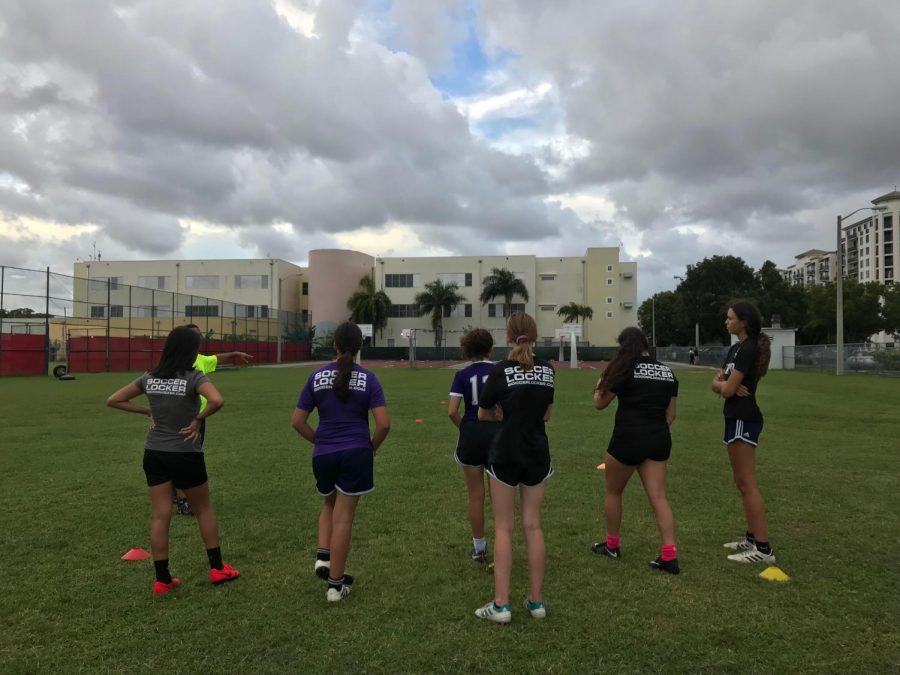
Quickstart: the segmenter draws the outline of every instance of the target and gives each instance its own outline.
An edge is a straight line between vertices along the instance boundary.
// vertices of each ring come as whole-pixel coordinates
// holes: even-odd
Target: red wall
[[[109,365],[107,369],[106,338],[99,337],[77,337],[69,339],[69,371],[74,372],[103,372],[142,371],[147,370],[156,364],[165,342],[165,338],[154,338],[140,337],[131,338],[113,337],[109,338]],[[210,355],[233,351],[242,351],[254,356],[252,363],[276,363],[277,347],[276,342],[256,341],[240,341],[204,340],[201,346],[201,353]],[[292,343],[282,343],[282,361],[287,362],[308,360],[310,356],[310,348],[308,344]],[[21,336],[25,337],[40,337],[43,350],[43,336]],[[41,365],[43,369],[43,352],[41,352]]]
[[[18,334],[1,334],[0,339],[0,376],[19,375],[47,375],[47,368],[44,335]]]

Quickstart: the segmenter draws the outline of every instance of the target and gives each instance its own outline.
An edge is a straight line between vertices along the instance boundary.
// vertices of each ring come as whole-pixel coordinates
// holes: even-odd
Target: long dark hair
[[[346,402],[349,397],[349,387],[355,354],[359,351],[362,345],[362,332],[358,325],[350,322],[344,322],[335,328],[334,337],[334,342],[337,353],[337,374],[334,379],[333,390],[336,397],[342,402]]]
[[[508,360],[517,363],[525,370],[531,370],[534,366],[533,344],[537,339],[537,328],[534,319],[526,313],[513,313],[507,321],[507,338],[508,342],[515,344],[508,356]]]
[[[162,378],[172,378],[178,373],[192,370],[201,344],[201,337],[197,331],[187,326],[180,326],[173,329],[168,335],[158,363],[149,373],[155,377]]]
[[[745,323],[746,331],[749,338],[754,338],[757,343],[756,375],[759,380],[766,375],[771,357],[771,341],[768,335],[761,332],[762,319],[761,314],[755,305],[745,300],[738,300],[730,304],[731,309],[739,320]]]
[[[460,342],[463,358],[470,359],[474,359],[478,358],[485,359],[490,355],[493,347],[493,338],[488,330],[481,328],[476,328],[467,332],[461,337]]]
[[[617,341],[620,346],[615,356],[606,369],[598,388],[601,393],[607,393],[615,390],[625,382],[631,375],[637,362],[641,357],[643,353],[649,351],[649,343],[644,333],[638,327],[627,327],[617,336]]]

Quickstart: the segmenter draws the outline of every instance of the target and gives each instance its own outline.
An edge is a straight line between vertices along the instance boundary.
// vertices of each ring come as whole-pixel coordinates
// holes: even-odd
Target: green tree
[[[743,259],[733,256],[713,256],[688,267],[685,276],[676,288],[676,292],[682,294],[684,309],[691,327],[696,323],[700,324],[700,342],[718,342],[724,345],[729,344],[730,338],[724,326],[724,319],[728,303],[737,298],[742,298],[758,303],[761,289],[759,280],[753,270]],[[687,343],[693,342],[692,337]]]
[[[526,303],[529,298],[528,290],[523,281],[517,278],[514,273],[507,269],[494,267],[488,276],[483,279],[480,300],[482,305],[486,305],[496,298],[504,298],[503,317],[509,317],[513,296],[520,295]]]
[[[445,284],[439,279],[425,284],[424,291],[416,294],[415,301],[418,307],[419,317],[431,313],[431,323],[435,333],[435,347],[441,347],[443,335],[443,318],[449,315],[458,305],[466,300],[464,296],[458,293],[458,286],[454,283]]]
[[[878,282],[861,283],[855,280],[846,280],[844,284],[844,327],[845,341],[849,343],[858,342],[866,342],[872,335],[886,329],[886,323],[882,315],[881,299],[885,290],[884,285]]]
[[[593,309],[589,306],[579,304],[575,302],[571,302],[560,307],[557,312],[557,315],[560,316],[565,323],[578,323],[580,319],[593,319]]]
[[[845,279],[843,286],[844,341],[850,343],[867,341],[871,335],[889,328],[882,313],[881,298],[885,291],[884,286],[878,282],[862,283],[852,279]],[[797,338],[801,344],[836,343],[836,283],[827,284],[810,286],[806,288],[807,306],[807,318]]]
[[[807,295],[801,286],[793,285],[784,279],[773,262],[767,260],[756,274],[759,285],[759,308],[763,317],[763,326],[768,325],[774,315],[780,317],[782,326],[793,328],[798,328],[806,321],[807,311]]]
[[[350,319],[357,324],[373,324],[373,347],[375,342],[374,337],[375,330],[381,332],[386,325],[390,314],[391,300],[383,290],[377,290],[374,281],[370,275],[365,275],[360,280],[358,290],[353,293],[347,302],[347,307],[351,313]]]
[[[693,343],[693,324],[688,322],[684,307],[682,294],[671,291],[666,291],[657,293],[643,302],[638,309],[638,321],[641,328],[651,341],[655,314],[655,324],[656,344],[665,346],[672,345],[687,345]]]
[[[892,334],[895,339],[900,339],[900,285],[896,284],[892,284],[885,287],[881,314],[884,322],[884,330]]]

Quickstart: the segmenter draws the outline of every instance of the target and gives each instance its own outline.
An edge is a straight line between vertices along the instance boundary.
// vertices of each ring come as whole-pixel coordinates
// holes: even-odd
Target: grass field
[[[637,480],[626,491],[622,562],[600,559],[588,550],[599,535],[602,474],[599,470],[615,412],[598,413],[589,404],[596,371],[559,371],[554,417],[548,429],[556,474],[548,483],[544,522],[547,545],[546,621],[532,621],[515,603],[513,623],[506,627],[480,622],[472,612],[492,596],[492,577],[466,558],[470,545],[462,477],[452,458],[456,432],[444,414],[452,370],[380,370],[394,427],[376,462],[376,491],[359,505],[349,569],[357,577],[352,596],[337,606],[326,604],[324,584],[312,575],[318,505],[310,468],[311,448],[288,427],[295,398],[309,370],[255,368],[213,375],[228,404],[208,425],[207,460],[226,560],[243,572],[241,580],[220,589],[208,585],[206,557],[192,518],[176,517],[172,526],[171,567],[185,584],[171,598],[151,598],[151,562],[125,563],[118,559],[130,547],[148,548],[149,505],[140,464],[145,419],[104,408],[104,397],[130,379],[124,374],[80,375],[70,383],[36,378],[0,380],[0,560],[0,672],[99,671],[168,672],[602,672],[897,672],[900,667],[900,561],[898,380],[808,373],[771,373],[760,386],[760,401],[768,419],[761,443],[759,475],[770,516],[771,539],[789,583],[777,584],[758,579],[759,568],[727,562],[721,544],[744,531],[740,506],[721,443],[721,404],[708,389],[709,371],[683,370],[668,489],[677,520],[681,576],[653,573],[646,564],[659,550],[653,519]],[[521,535],[517,536],[512,595],[519,604],[527,589]]]

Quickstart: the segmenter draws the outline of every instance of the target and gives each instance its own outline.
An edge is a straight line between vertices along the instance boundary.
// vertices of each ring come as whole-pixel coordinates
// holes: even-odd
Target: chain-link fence
[[[844,344],[844,369],[848,372],[900,372],[900,350],[893,344],[863,343]],[[835,372],[837,361],[837,347],[833,344],[801,345],[783,347],[783,360],[785,369],[830,371]],[[694,364],[704,366],[721,367],[729,348],[724,346],[700,346]],[[657,347],[657,357],[661,360],[689,364],[691,347]]]
[[[311,331],[305,315],[262,305],[246,305],[160,289],[119,283],[112,279],[86,279],[52,272],[0,265],[0,375],[45,373],[54,361],[75,372],[119,371],[144,369],[155,363],[168,332],[177,325],[196,324],[204,335],[203,354],[238,350],[252,354],[256,362],[296,361],[308,359]]]

